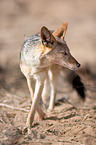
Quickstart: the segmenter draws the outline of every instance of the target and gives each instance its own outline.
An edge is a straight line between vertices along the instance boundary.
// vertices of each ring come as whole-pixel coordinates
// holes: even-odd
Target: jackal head
[[[52,63],[50,64],[54,63],[52,64],[58,64],[62,66],[66,67],[70,69],[78,69],[76,68],[80,67],[80,65],[77,61],[71,54],[69,49],[64,39],[67,28],[67,23],[62,23],[62,25],[56,30],[52,33],[44,26],[41,28],[41,44],[43,48],[44,50],[45,48],[45,55],[47,59]]]

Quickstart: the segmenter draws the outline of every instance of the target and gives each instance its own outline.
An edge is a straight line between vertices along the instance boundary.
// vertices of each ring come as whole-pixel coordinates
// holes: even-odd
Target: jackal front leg
[[[34,89],[35,86],[34,81],[32,78],[27,78],[27,83],[30,93],[32,101],[33,101],[33,97],[34,91],[35,87]],[[42,120],[43,119],[45,114],[43,112],[38,103],[37,108],[37,112],[40,120],[41,119]]]
[[[53,109],[55,105],[56,93],[56,89],[58,80],[58,76],[60,71],[61,66],[57,65],[52,65],[49,71],[49,75],[51,88],[50,99],[49,106],[48,110],[52,110]]]
[[[38,111],[39,114],[40,113],[42,112],[39,112],[40,110],[38,109],[42,109],[39,107],[38,108],[39,104],[39,103],[42,91],[44,84],[45,74],[41,73],[42,74],[36,75],[36,79],[35,90],[33,99],[30,111],[28,115],[27,122],[27,126],[29,129],[32,125],[32,123],[34,119],[34,116],[37,109]]]

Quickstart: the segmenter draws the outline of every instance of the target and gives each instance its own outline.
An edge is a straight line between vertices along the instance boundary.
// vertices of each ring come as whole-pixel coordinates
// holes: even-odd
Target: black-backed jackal
[[[43,119],[45,114],[43,112],[39,105],[40,97],[42,96],[46,98],[46,95],[48,90],[47,88],[49,84],[48,83],[48,76],[50,80],[51,91],[50,93],[50,97],[49,108],[50,110],[54,108],[56,93],[56,88],[58,77],[61,67],[61,66],[66,67],[72,70],[76,69],[80,67],[80,65],[76,60],[71,54],[69,49],[64,39],[67,28],[67,23],[62,23],[60,27],[52,33],[51,31],[50,31],[44,26],[41,28],[40,33],[38,33],[30,37],[25,41],[21,50],[20,59],[20,64],[21,72],[25,75],[31,96],[32,100],[32,103],[30,111],[28,115],[27,122],[27,127],[30,128],[33,122],[35,113],[37,111],[39,115],[39,118]],[[33,82],[35,78],[35,89],[33,86]]]

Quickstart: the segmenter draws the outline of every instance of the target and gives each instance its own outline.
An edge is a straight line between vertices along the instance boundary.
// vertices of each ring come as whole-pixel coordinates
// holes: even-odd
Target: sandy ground
[[[0,3],[0,111],[0,144],[3,145],[25,144],[40,145],[95,145],[96,143],[96,0],[73,0],[75,1],[69,0],[32,0],[1,0]],[[47,115],[47,119],[39,122],[37,115],[35,117],[34,124],[32,128],[32,134],[28,136],[26,132],[23,135],[22,130],[26,124],[26,120],[31,104],[31,100],[29,96],[29,92],[27,87],[25,78],[21,73],[19,67],[19,55],[22,44],[25,38],[31,35],[40,31],[40,29],[43,25],[47,26],[50,30],[55,29],[64,21],[68,22],[68,29],[66,35],[66,41],[73,55],[81,64],[81,69],[78,70],[78,73],[81,77],[85,85],[86,89],[86,101],[82,102],[76,92],[66,80],[63,70],[59,78],[58,88],[57,93],[56,105],[54,111],[48,113],[46,109],[44,109]],[[5,104],[7,106],[1,106]]]

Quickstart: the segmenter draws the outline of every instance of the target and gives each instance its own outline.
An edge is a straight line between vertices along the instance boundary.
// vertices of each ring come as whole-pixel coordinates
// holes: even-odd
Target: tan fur
[[[24,46],[22,47],[21,54],[20,68],[22,73],[25,75],[29,89],[32,100],[32,103],[30,111],[28,115],[27,122],[27,127],[30,128],[33,122],[35,113],[37,110],[39,117],[39,118],[43,119],[45,116],[45,115],[39,105],[40,98],[42,95],[43,100],[47,100],[46,99],[49,94],[49,89],[47,89],[49,86],[48,82],[49,83],[50,81],[50,86],[51,90],[50,95],[49,110],[52,110],[54,107],[56,95],[56,89],[58,78],[58,77],[61,67],[62,66],[66,67],[70,69],[77,69],[80,65],[72,56],[64,39],[67,28],[67,23],[62,23],[62,24],[58,29],[53,32],[53,35],[44,25],[41,29],[40,34],[41,42],[39,41],[37,35],[35,40],[32,36],[30,40],[29,38],[28,41],[24,43]],[[35,42],[35,44],[33,42],[34,41],[36,42],[37,40],[37,45]],[[34,85],[34,79],[35,81],[35,88]],[[32,38],[34,40],[30,41]]]
[[[61,39],[64,39],[67,28],[67,23],[65,22],[61,24],[61,26],[52,34],[55,36],[61,37]]]

